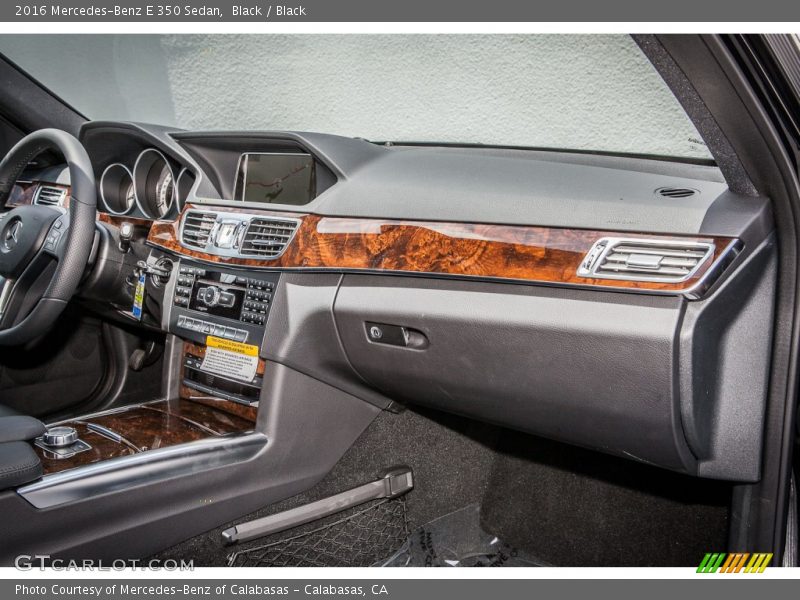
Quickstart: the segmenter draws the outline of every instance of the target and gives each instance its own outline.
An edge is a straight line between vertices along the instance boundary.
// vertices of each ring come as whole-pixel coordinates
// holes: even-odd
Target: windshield
[[[149,122],[195,130],[227,129],[316,131],[381,141],[501,145],[632,153],[704,159],[711,158],[697,131],[657,72],[628,35],[156,35],[0,35],[0,51],[89,118]]]

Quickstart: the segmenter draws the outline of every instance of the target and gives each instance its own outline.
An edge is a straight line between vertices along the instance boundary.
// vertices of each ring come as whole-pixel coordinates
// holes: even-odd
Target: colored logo
[[[697,573],[763,573],[770,563],[773,557],[773,553],[706,553],[702,561],[697,569]]]

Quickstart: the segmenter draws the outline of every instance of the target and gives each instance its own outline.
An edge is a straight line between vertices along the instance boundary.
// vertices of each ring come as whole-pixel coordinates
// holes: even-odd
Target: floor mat
[[[291,530],[285,532],[289,536],[274,542],[228,555],[228,566],[244,567],[257,566],[281,567],[368,566],[393,552],[404,543],[409,534],[405,498],[396,498],[377,501],[345,517],[302,534],[292,535]]]
[[[381,561],[375,566],[402,567],[483,567],[542,566],[542,563],[524,555],[495,536],[485,532],[480,526],[480,505],[472,504],[463,508],[436,519],[416,530],[401,548],[387,560]]]

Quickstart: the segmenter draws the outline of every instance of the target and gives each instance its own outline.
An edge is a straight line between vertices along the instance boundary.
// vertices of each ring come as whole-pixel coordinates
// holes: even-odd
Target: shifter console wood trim
[[[218,399],[214,404],[183,399],[172,401],[160,401],[128,407],[61,423],[76,428],[80,439],[90,445],[92,449],[76,454],[69,458],[59,459],[40,447],[35,448],[41,459],[45,475],[59,472],[115,458],[203,439],[252,431],[255,424],[255,414],[238,413],[237,409],[229,409],[226,405],[234,403]],[[115,439],[99,432],[102,428],[122,439]],[[90,424],[100,425],[97,431],[89,428]]]
[[[247,207],[246,212],[301,219],[301,224],[294,238],[280,257],[270,260],[221,257],[186,248],[179,241],[180,220],[154,222],[147,243],[182,255],[207,262],[247,267],[421,274],[601,288],[610,288],[680,294],[696,288],[722,256],[737,243],[732,237],[662,236],[655,234],[634,234],[623,232],[540,227],[333,217],[255,210]],[[618,237],[705,243],[715,244],[714,254],[688,280],[676,283],[585,278],[577,275],[578,267],[595,242],[603,237]],[[188,205],[185,209],[243,212],[240,208]]]

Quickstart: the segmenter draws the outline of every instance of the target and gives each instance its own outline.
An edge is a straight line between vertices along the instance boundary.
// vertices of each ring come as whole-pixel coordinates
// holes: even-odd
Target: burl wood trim
[[[99,221],[119,227],[122,223],[127,222],[132,224],[136,227],[149,229],[154,221],[145,218],[122,215],[110,215],[112,214],[98,212],[98,219]]]
[[[38,188],[38,183],[30,182],[17,181],[13,187],[6,202],[6,206],[14,206],[31,205],[37,188]]]
[[[284,253],[275,260],[227,258],[215,256],[183,247],[179,241],[180,220],[154,223],[147,238],[150,244],[194,259],[235,266],[348,271],[387,272],[440,275],[471,278],[514,280],[523,282],[680,293],[693,288],[734,239],[721,237],[668,236],[609,231],[541,227],[326,217],[247,209],[246,212],[277,216],[289,216],[302,220],[298,231]],[[576,275],[580,263],[595,242],[602,237],[641,238],[715,244],[714,255],[687,281],[676,283],[583,278]],[[215,207],[219,211],[245,211],[226,207]],[[189,205],[185,210],[207,208]]]
[[[66,459],[54,458],[51,453],[35,445],[35,449],[41,460],[46,475],[114,458],[212,437],[246,432],[254,429],[255,415],[238,414],[234,410],[228,410],[225,404],[235,404],[224,400],[219,400],[213,404],[203,403],[182,399],[175,401],[163,401],[127,407],[118,411],[87,416],[58,424],[75,427],[81,439],[90,445],[91,449]],[[121,443],[88,428],[89,423],[100,425],[124,438]]]
[[[182,385],[180,388],[180,397],[197,404],[206,406],[219,411],[255,422],[258,411],[258,406],[250,406],[225,400]]]
[[[70,186],[61,185],[48,182],[30,181],[20,181],[15,183],[6,202],[6,206],[13,207],[33,204],[36,193],[41,185],[66,190],[67,194],[63,202],[64,207],[68,207],[70,199]]]

